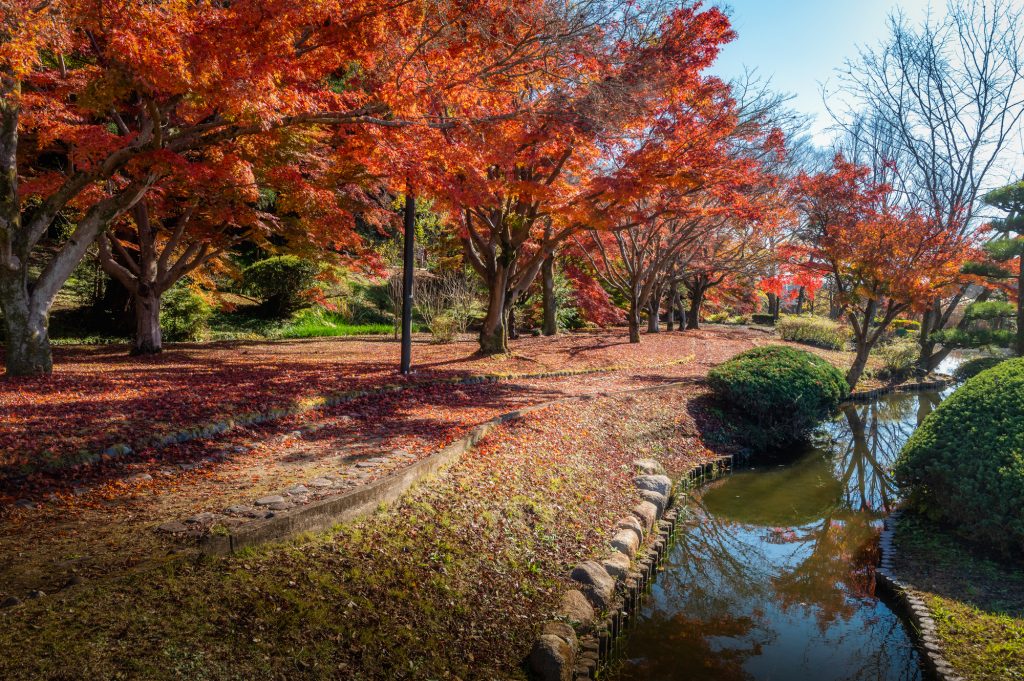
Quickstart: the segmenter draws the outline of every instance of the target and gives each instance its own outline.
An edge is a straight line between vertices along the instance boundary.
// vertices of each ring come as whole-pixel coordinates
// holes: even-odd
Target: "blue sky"
[[[759,74],[772,79],[773,89],[796,95],[790,106],[800,111],[817,116],[811,127],[818,143],[829,140],[825,130],[831,122],[820,93],[823,84],[833,91],[837,84],[835,69],[842,67],[845,60],[856,56],[858,46],[876,44],[887,35],[887,16],[900,9],[916,23],[926,15],[930,0],[723,0],[719,2],[708,0],[707,4],[716,4],[728,11],[739,37],[724,49],[713,71],[725,79],[741,75],[745,66],[757,69]],[[934,6],[944,8],[944,0],[937,0]]]

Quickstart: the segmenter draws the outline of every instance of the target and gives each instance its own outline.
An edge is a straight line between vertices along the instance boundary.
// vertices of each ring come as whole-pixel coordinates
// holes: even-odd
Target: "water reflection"
[[[897,496],[889,471],[903,443],[942,397],[936,393],[892,395],[871,403],[851,405],[821,430],[810,450],[791,464],[744,471],[706,489],[690,506],[690,520],[678,533],[677,545],[627,641],[619,679],[714,679],[887,680],[910,681],[922,678],[917,654],[899,619],[875,595],[874,569],[880,520]]]

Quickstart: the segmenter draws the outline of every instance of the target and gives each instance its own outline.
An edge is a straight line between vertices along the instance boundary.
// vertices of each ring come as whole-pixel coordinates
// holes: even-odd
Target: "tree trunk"
[[[515,302],[510,302],[507,312],[507,337],[511,340],[516,340],[519,338],[519,334],[516,321],[515,310]],[[506,299],[508,302],[509,298],[506,293]]]
[[[11,290],[19,284],[15,281],[5,281],[3,287],[3,306],[5,325],[5,366],[8,376],[33,376],[50,374],[52,370],[52,357],[48,335],[48,311],[32,304],[25,290]]]
[[[862,375],[866,367],[870,352],[870,348],[866,342],[861,339],[857,339],[856,344],[856,353],[854,361],[847,374],[846,379],[851,391],[854,390]]]
[[[557,305],[554,292],[554,256],[552,255],[545,259],[542,268],[543,296],[543,312],[544,316],[543,325],[543,334],[546,336],[553,336],[557,334]]]
[[[151,287],[146,287],[134,296],[134,300],[136,323],[136,330],[134,344],[131,351],[131,355],[141,355],[156,354],[162,352],[162,337],[160,323],[160,316],[161,294]]]
[[[703,302],[704,294],[704,290],[698,287],[691,290],[690,303],[690,308],[686,315],[686,329],[696,330],[700,328],[700,313]]]
[[[678,285],[674,282],[670,285],[667,299],[666,322],[666,328],[668,332],[673,332],[676,316],[676,310],[678,306]],[[682,329],[682,324],[679,328]]]
[[[1015,350],[1018,357],[1024,357],[1024,256],[1018,257],[1019,263],[1018,285],[1017,292],[1018,296],[1016,320],[1017,324]]]
[[[799,289],[799,293],[797,302],[796,313],[798,315],[802,314],[805,300],[805,287],[801,286]]]
[[[660,321],[659,317],[660,309],[660,294],[654,292],[651,296],[648,306],[648,333],[660,333]]]
[[[628,312],[629,334],[629,339],[630,343],[640,343],[640,311],[638,302],[634,300],[635,301],[631,301],[630,308]]]

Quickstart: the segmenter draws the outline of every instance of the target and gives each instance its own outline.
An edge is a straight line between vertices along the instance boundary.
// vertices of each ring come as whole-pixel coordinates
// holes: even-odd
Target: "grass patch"
[[[965,545],[942,528],[915,515],[905,515],[899,524],[896,538],[898,546],[897,561],[899,575],[925,593],[925,600],[935,620],[945,656],[960,675],[975,681],[1012,681],[1024,679],[1024,578],[1019,567],[981,555],[974,549]]]

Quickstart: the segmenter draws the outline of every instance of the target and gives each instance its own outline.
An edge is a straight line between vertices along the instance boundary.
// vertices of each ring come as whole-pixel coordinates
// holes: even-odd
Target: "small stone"
[[[671,496],[672,486],[671,479],[664,475],[644,475],[635,478],[634,483],[638,489],[652,491],[667,497]]]
[[[287,489],[286,493],[290,495],[297,495],[306,494],[310,491],[307,487],[301,484],[297,484]]]
[[[659,512],[657,507],[649,502],[645,501],[639,504],[632,509],[633,515],[637,517],[646,532],[651,529],[658,518]]]
[[[640,541],[636,532],[631,529],[624,529],[618,531],[611,540],[611,546],[615,551],[625,555],[628,567],[629,558],[634,555],[639,547]]]
[[[150,481],[153,479],[151,474],[145,473],[138,473],[132,475],[128,477],[129,480],[134,481]]]
[[[308,484],[312,487],[317,488],[327,488],[332,486],[333,482],[329,479],[322,477],[311,480]]]
[[[559,637],[551,634],[546,634],[539,637],[536,641],[529,657],[529,666],[535,677],[542,681],[571,681],[573,677],[573,669],[575,661],[575,656],[569,645]]]
[[[216,514],[209,512],[203,512],[190,517],[184,521],[188,524],[207,524],[212,522],[217,518]]]
[[[255,504],[259,506],[272,506],[270,505],[281,503],[285,501],[284,497],[280,495],[270,495],[256,500]]]
[[[579,642],[574,628],[565,622],[561,621],[549,621],[542,624],[541,635],[553,635],[559,637],[568,644],[574,653],[579,651]]]
[[[47,595],[41,590],[33,590],[28,593],[28,597],[31,599],[39,599],[44,597]]]
[[[415,458],[415,455],[407,451],[400,449],[393,449],[390,453],[390,457],[401,458]]]
[[[585,561],[576,567],[569,576],[581,585],[581,590],[596,610],[606,610],[611,603],[614,596],[615,581],[607,572],[604,567],[593,561]]]
[[[287,510],[293,507],[294,504],[284,501],[276,502],[269,505],[268,508],[274,511],[280,511]]]
[[[641,490],[639,493],[641,497],[644,501],[652,503],[658,510],[658,516],[660,517],[666,509],[668,504],[668,499],[663,494],[648,490]]]
[[[644,533],[644,528],[636,516],[629,516],[620,519],[616,525],[616,530],[626,529],[631,530],[637,534],[637,538],[642,541]]]
[[[571,622],[584,626],[590,625],[595,620],[595,612],[593,607],[582,592],[576,589],[572,589],[564,593],[556,613],[560,616],[565,618]]]
[[[68,588],[82,584],[85,581],[80,575],[74,574],[66,581],[64,588]]]
[[[17,500],[14,505],[18,507],[28,509],[32,509],[36,508],[36,504],[30,499],[23,498]]]
[[[14,596],[9,596],[0,603],[0,608],[7,608],[15,606],[21,604],[22,600]]]
[[[166,533],[180,533],[185,532],[189,529],[185,524],[179,521],[171,521],[162,524],[157,527],[157,530]]]
[[[607,573],[618,581],[622,581],[628,573],[631,565],[629,557],[623,552],[615,551],[602,561],[602,565]]]
[[[665,475],[665,469],[661,463],[654,459],[644,459],[640,460],[634,461],[634,465],[641,474],[646,475]]]

